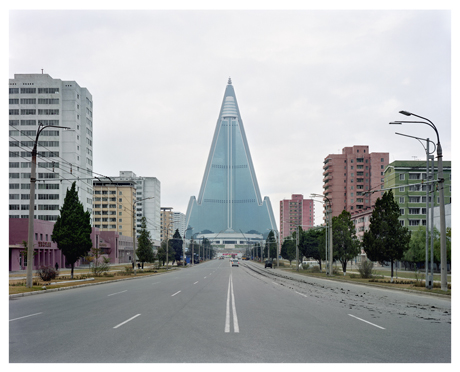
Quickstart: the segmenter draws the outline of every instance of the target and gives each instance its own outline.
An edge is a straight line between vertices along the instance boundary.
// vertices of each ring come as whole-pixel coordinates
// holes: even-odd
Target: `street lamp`
[[[441,257],[441,290],[446,291],[448,290],[447,281],[447,262],[446,239],[445,205],[444,194],[444,179],[443,174],[442,153],[442,149],[437,128],[430,120],[426,118],[407,111],[400,111],[400,113],[407,116],[414,116],[426,121],[399,121],[389,123],[391,124],[400,124],[407,123],[412,124],[412,123],[429,125],[435,131],[437,138],[437,146],[436,144],[438,163],[438,184],[440,200],[440,213]]]
[[[183,253],[184,267],[186,263],[185,247],[186,245],[186,241],[185,234],[186,236],[186,231],[191,230],[194,228],[192,227],[188,227],[188,228],[184,230],[183,237]]]
[[[34,248],[34,209],[35,193],[36,175],[36,171],[37,145],[39,136],[43,129],[50,127],[55,128],[60,128],[70,130],[71,128],[67,127],[51,125],[43,125],[40,121],[39,124],[31,155],[32,155],[31,169],[30,186],[29,218],[28,223],[28,239],[27,256],[26,285],[27,288],[31,288],[33,283],[32,280],[32,273],[34,260],[33,256]]]
[[[429,170],[429,160],[434,161],[434,157],[430,152],[430,142],[436,147],[434,143],[427,138],[425,139],[395,132],[395,134],[416,139],[420,142],[424,149],[426,153],[426,177],[427,181],[426,188],[426,236],[425,243],[426,247],[425,266],[425,287],[432,290],[433,284],[433,224],[431,224],[431,275],[429,275],[428,270],[428,248],[429,244],[428,231],[428,218],[429,214],[433,219],[434,195],[431,204],[431,211],[432,212],[428,213],[429,209],[429,197],[430,189],[433,185],[428,180],[433,176],[434,179],[434,171],[432,175]],[[426,140],[426,147],[423,145],[422,140]]]
[[[326,214],[329,214],[329,220],[330,224],[329,223],[330,228],[329,235],[329,269],[327,273],[327,275],[332,276],[332,272],[333,252],[333,239],[332,218],[332,207],[330,199],[326,196],[324,195],[314,194],[309,195],[312,197],[321,197],[326,199],[328,203],[324,202],[325,205],[326,203]],[[329,205],[329,213],[327,212],[327,203]]]

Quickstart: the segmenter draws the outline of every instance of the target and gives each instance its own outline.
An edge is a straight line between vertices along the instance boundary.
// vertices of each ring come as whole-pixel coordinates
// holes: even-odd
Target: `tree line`
[[[333,261],[340,262],[343,272],[346,273],[347,263],[359,255],[362,249],[369,260],[383,264],[390,263],[392,278],[395,261],[400,261],[407,267],[417,266],[419,269],[425,261],[425,248],[426,226],[421,226],[411,234],[407,227],[402,226],[399,220],[400,212],[399,205],[395,202],[393,194],[391,190],[384,192],[382,197],[377,199],[374,209],[370,218],[369,230],[364,232],[362,242],[358,239],[354,222],[351,219],[351,214],[345,210],[338,216],[332,217],[333,245]],[[299,257],[303,256],[318,261],[321,270],[321,262],[326,259],[325,247],[326,243],[326,230],[322,226],[304,231],[300,228],[292,233],[290,237],[285,239],[281,248],[281,256],[291,262],[295,259],[297,234],[299,234]],[[439,267],[440,259],[440,245],[439,232],[435,229],[434,238],[434,261]],[[450,227],[447,231],[447,244],[448,262],[451,262],[451,231]]]

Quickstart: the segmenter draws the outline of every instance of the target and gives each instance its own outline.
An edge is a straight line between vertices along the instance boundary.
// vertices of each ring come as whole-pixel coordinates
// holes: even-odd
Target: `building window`
[[[405,197],[399,197],[399,204],[404,204],[405,202]]]
[[[402,208],[400,210],[400,215],[404,215],[405,214],[405,210],[406,209]]]
[[[399,180],[405,180],[405,174],[399,174]]]

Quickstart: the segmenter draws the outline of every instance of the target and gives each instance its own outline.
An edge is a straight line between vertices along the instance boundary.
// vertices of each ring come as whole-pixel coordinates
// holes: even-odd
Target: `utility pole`
[[[30,192],[29,210],[28,229],[28,238],[27,257],[26,280],[26,287],[31,288],[33,284],[32,278],[33,274],[34,256],[33,257],[34,249],[34,209],[36,177],[37,151],[38,138],[43,129],[50,127],[55,128],[60,128],[70,130],[70,128],[68,127],[49,125],[43,125],[40,121],[38,128],[32,151],[31,164]]]

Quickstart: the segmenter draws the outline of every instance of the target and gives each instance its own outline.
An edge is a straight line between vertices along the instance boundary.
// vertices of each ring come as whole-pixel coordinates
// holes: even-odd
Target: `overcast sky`
[[[389,121],[410,119],[397,112],[405,109],[434,121],[439,131],[445,160],[451,160],[451,14],[448,10],[291,10],[221,11],[201,10],[83,11],[21,10],[9,12],[9,77],[22,73],[46,73],[55,79],[73,80],[90,91],[94,99],[93,135],[93,171],[115,177],[122,170],[130,170],[141,176],[155,176],[161,181],[161,205],[185,213],[190,196],[198,195],[228,77],[232,79],[262,196],[270,197],[276,219],[279,227],[279,201],[299,192],[308,198],[311,193],[322,193],[323,161],[328,154],[341,153],[344,146],[369,145],[369,152],[390,152],[390,161],[424,159],[426,155],[421,144],[414,139],[394,135],[395,131],[435,140],[435,131],[424,125],[389,126]],[[321,205],[316,203],[316,224],[321,222]]]

